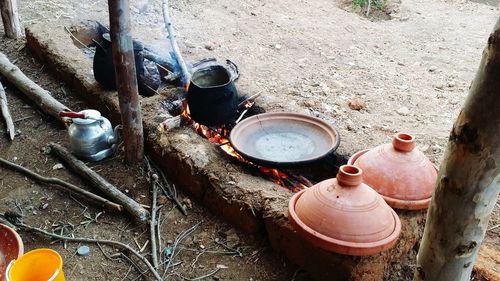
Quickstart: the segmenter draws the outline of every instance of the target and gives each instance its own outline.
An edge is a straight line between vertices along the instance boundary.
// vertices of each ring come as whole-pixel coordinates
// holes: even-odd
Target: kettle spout
[[[116,144],[118,143],[120,139],[120,135],[118,131],[122,129],[122,125],[118,125],[114,128],[113,135],[108,136],[107,142],[110,144]]]

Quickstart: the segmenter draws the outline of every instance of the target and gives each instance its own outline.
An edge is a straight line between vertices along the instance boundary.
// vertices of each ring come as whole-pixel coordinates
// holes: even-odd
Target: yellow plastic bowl
[[[17,260],[11,262],[6,271],[7,281],[65,281],[63,269],[63,262],[61,256],[56,251],[49,249],[42,249],[44,248],[30,251]]]

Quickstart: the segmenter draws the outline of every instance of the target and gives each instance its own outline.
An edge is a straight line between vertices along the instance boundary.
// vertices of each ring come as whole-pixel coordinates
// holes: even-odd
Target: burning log
[[[140,222],[146,222],[149,216],[149,212],[146,210],[138,203],[124,194],[113,185],[99,175],[87,166],[81,161],[76,158],[60,145],[53,143],[49,144],[51,154],[54,154],[66,162],[70,168],[83,178],[99,189],[116,202],[122,205],[128,213],[132,215],[134,219]]]

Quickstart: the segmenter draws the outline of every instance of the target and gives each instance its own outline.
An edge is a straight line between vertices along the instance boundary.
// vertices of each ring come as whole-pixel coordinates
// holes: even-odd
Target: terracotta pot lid
[[[15,230],[3,224],[0,224],[0,280],[3,280],[6,269],[9,263],[13,260],[18,259],[23,255],[24,251],[23,243],[20,237]]]
[[[306,190],[301,191],[293,196],[289,204],[289,219],[293,227],[302,236],[313,244],[326,250],[348,255],[354,255],[358,256],[375,254],[390,248],[394,245],[401,231],[401,224],[397,215],[372,188],[362,182],[362,172],[359,168],[348,165],[341,166],[336,179],[325,180]]]
[[[349,159],[348,164],[357,166],[364,171],[364,182],[377,191],[386,201],[392,208],[415,210],[428,208],[436,184],[438,169],[423,153],[416,148],[415,138],[409,134],[399,133],[394,136],[392,143],[384,144],[369,150],[360,151],[355,154]]]

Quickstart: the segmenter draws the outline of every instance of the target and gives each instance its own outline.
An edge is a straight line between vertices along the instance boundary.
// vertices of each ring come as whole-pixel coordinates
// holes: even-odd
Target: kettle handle
[[[81,113],[65,111],[62,111],[58,113],[59,117],[77,118],[85,119],[86,118],[85,114]]]

